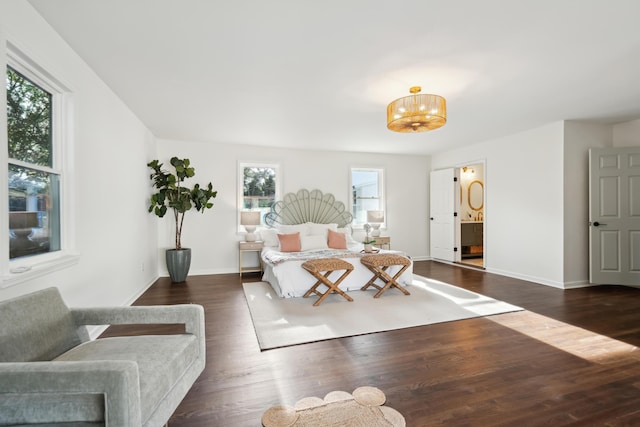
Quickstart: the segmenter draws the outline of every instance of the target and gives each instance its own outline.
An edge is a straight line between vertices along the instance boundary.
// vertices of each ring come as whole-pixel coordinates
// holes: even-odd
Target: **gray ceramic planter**
[[[166,252],[166,264],[171,279],[173,283],[180,283],[185,281],[190,267],[191,257],[191,248],[183,248],[179,250],[173,249],[168,249]]]

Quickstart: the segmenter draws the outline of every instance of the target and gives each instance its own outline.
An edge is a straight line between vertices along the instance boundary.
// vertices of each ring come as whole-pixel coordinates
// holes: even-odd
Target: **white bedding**
[[[371,279],[373,273],[360,263],[360,258],[365,254],[361,253],[364,245],[356,243],[348,246],[349,250],[324,249],[299,252],[280,252],[277,247],[265,247],[261,254],[264,270],[263,280],[271,284],[278,296],[286,298],[297,297],[302,297],[306,291],[314,285],[316,280],[312,275],[301,267],[302,263],[309,259],[335,257],[341,258],[349,262],[354,266],[354,270],[346,277],[339,287],[345,291],[357,291]],[[412,281],[413,262],[398,280],[400,284],[409,285]],[[387,272],[392,276],[396,274],[401,267],[391,266]],[[337,271],[328,276],[332,280],[336,280],[343,272]],[[395,251],[381,250],[380,253],[393,253],[405,255],[403,252]],[[324,292],[327,288],[322,284],[318,290]]]

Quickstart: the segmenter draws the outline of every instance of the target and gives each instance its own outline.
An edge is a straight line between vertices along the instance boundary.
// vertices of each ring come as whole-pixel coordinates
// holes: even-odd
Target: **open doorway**
[[[459,263],[479,268],[485,268],[484,228],[485,220],[485,169],[483,163],[477,163],[461,167],[459,172],[460,182],[460,206],[459,210],[460,220],[460,228],[459,232],[461,250]]]

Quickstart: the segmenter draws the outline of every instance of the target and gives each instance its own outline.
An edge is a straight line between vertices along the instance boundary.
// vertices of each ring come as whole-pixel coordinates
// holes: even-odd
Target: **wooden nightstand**
[[[377,242],[373,245],[381,248],[386,245],[386,249],[390,251],[390,236],[378,236],[376,237],[371,237]]]
[[[262,241],[256,241],[252,242],[240,241],[239,244],[239,273],[241,277],[243,273],[254,272],[263,272],[262,263],[260,254],[263,248],[264,244]],[[258,256],[258,266],[244,267],[243,269],[243,254],[247,252],[256,252]]]

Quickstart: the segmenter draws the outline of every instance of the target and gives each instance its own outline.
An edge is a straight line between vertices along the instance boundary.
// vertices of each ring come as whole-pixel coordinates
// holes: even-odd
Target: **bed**
[[[302,297],[306,291],[314,285],[316,279],[301,267],[302,263],[311,259],[335,257],[345,260],[353,265],[354,269],[338,287],[346,292],[359,290],[372,277],[372,273],[360,263],[360,258],[365,255],[363,244],[353,240],[351,227],[352,217],[342,202],[336,200],[332,194],[324,194],[319,190],[310,190],[303,189],[295,193],[288,193],[282,200],[275,203],[264,218],[268,228],[260,231],[261,239],[265,244],[261,254],[264,270],[263,280],[269,283],[280,298]],[[297,232],[300,240],[300,251],[292,251],[283,246],[282,236],[295,236]],[[409,285],[412,281],[413,264],[397,279],[400,284]],[[338,249],[343,246],[335,243],[336,233],[343,235],[346,248]],[[393,253],[407,256],[400,251],[380,250],[380,253]],[[400,267],[392,266],[388,271],[392,275],[399,271]],[[335,280],[342,272],[336,271],[329,278]]]

